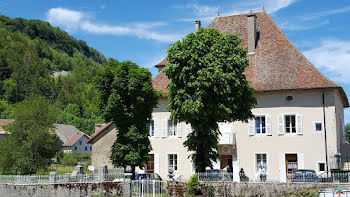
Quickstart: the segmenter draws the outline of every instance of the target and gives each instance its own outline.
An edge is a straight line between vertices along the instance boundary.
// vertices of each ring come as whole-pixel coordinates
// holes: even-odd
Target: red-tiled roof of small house
[[[343,101],[345,107],[349,106],[348,100],[342,87],[327,78],[293,45],[265,11],[253,13],[256,17],[256,23],[259,30],[255,51],[248,54],[249,60],[249,64],[244,73],[254,89],[258,92],[272,91],[289,90],[317,89],[332,88],[338,89]],[[206,27],[212,29],[216,29],[225,34],[232,34],[236,33],[242,40],[242,46],[248,49],[248,33],[247,26],[249,14],[242,14],[226,16],[218,16]],[[152,82],[155,89],[161,92],[164,97],[168,95],[167,85],[170,81],[161,70],[154,78]],[[166,58],[155,66],[165,65]]]
[[[72,146],[85,134],[81,133],[79,134],[77,134],[68,139],[62,146],[66,146],[67,147]]]
[[[110,122],[106,124],[93,134],[90,139],[85,142],[88,143],[92,143],[93,139],[95,138],[100,134],[111,125],[114,123],[112,122]]]
[[[12,123],[14,121],[11,119],[0,119],[0,127],[6,126]]]

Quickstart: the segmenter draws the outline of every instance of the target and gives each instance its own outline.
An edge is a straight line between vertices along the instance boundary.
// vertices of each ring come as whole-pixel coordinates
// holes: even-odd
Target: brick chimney
[[[257,40],[257,36],[256,19],[256,15],[254,14],[250,14],[246,17],[248,17],[247,23],[248,35],[248,53],[253,52],[255,51]]]
[[[197,20],[195,22],[195,32],[198,32],[201,27],[201,21]]]

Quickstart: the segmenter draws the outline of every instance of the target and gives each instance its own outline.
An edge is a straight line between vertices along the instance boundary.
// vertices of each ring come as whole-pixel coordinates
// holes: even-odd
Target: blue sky
[[[292,42],[308,57],[310,61],[328,77],[342,86],[350,97],[350,0],[338,0],[334,1],[322,0],[204,0],[159,0],[139,1],[131,0],[127,1],[117,0],[34,0],[30,1],[24,0],[0,0],[0,14],[12,17],[20,17],[28,19],[38,19],[48,21],[53,25],[67,31],[77,39],[85,40],[88,44],[103,53],[107,58],[112,57],[120,61],[129,60],[135,62],[141,66],[149,68],[154,75],[158,71],[152,66],[164,58],[167,49],[170,44],[187,34],[194,31],[194,20],[200,19],[205,27],[217,14],[224,15],[260,10],[264,8]],[[345,122],[350,122],[350,110],[345,110]]]

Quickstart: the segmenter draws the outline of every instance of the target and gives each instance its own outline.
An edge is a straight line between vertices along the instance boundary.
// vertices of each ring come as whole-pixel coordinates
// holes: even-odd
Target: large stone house
[[[219,127],[222,134],[218,147],[220,158],[213,166],[218,169],[227,165],[231,165],[237,181],[239,168],[243,168],[249,178],[254,180],[259,166],[263,165],[268,173],[267,180],[286,181],[289,173],[296,169],[314,169],[318,174],[328,170],[341,168],[346,164],[334,165],[334,158],[347,149],[344,138],[344,108],[349,107],[348,100],[343,88],[327,78],[291,43],[266,12],[261,12],[224,16],[218,16],[206,27],[216,29],[225,34],[236,34],[243,39],[242,45],[247,48],[250,65],[244,73],[255,89],[258,103],[252,111],[256,118],[246,122],[220,123]],[[170,81],[162,71],[166,63],[166,58],[156,66],[160,71],[153,79],[153,85],[155,89],[162,92],[163,96],[159,101],[158,107],[154,110],[152,124],[150,124],[150,140],[152,145],[151,160],[143,170],[147,172],[158,172],[162,177],[166,177],[169,168],[173,168],[177,176],[187,180],[194,172],[192,161],[188,157],[190,153],[183,145],[187,135],[191,130],[191,126],[184,123],[174,123],[169,120],[170,114],[166,108],[168,101],[167,97],[168,93],[167,85]],[[92,164],[98,166],[105,163],[112,167],[109,160],[111,146],[116,137],[115,124],[109,123],[97,131],[89,141],[92,145]]]

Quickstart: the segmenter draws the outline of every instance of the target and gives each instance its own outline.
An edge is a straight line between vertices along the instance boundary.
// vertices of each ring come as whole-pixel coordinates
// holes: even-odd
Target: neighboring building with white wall
[[[91,155],[92,146],[86,142],[91,138],[89,136],[79,130],[74,126],[72,125],[58,124],[54,124],[55,130],[56,135],[59,137],[59,145],[60,149],[64,152],[68,152],[75,151],[79,154],[85,153],[87,152]]]
[[[255,89],[258,103],[252,111],[255,118],[246,122],[220,123],[219,128],[222,134],[218,147],[220,160],[214,163],[214,168],[222,168],[227,165],[231,166],[237,175],[240,168],[243,168],[249,178],[254,179],[258,168],[261,164],[267,169],[268,179],[286,181],[287,174],[296,169],[313,169],[319,173],[336,168],[331,162],[332,158],[346,149],[344,142],[344,108],[349,106],[347,97],[342,88],[319,72],[287,38],[272,20],[265,11],[254,13],[225,16],[218,16],[206,27],[216,29],[225,34],[237,33],[242,40],[242,45],[247,48],[250,65],[246,68],[245,75]],[[173,124],[169,119],[170,114],[166,108],[168,102],[167,97],[168,93],[167,85],[170,81],[163,72],[167,58],[155,66],[160,70],[158,74],[153,80],[153,85],[156,90],[162,92],[163,96],[159,101],[159,106],[153,111],[153,121],[150,127],[150,138],[152,146],[151,159],[144,170],[148,172],[156,172],[165,178],[170,167],[174,168],[177,176],[187,179],[193,174],[194,170],[192,162],[187,156],[191,155],[183,145],[187,135],[191,130],[191,126],[184,123]],[[109,157],[94,154],[94,148],[109,151],[117,133],[115,125],[111,124],[95,133],[89,141],[93,144],[92,163],[97,165],[103,162],[110,165]]]

